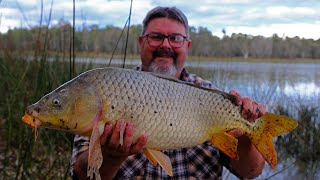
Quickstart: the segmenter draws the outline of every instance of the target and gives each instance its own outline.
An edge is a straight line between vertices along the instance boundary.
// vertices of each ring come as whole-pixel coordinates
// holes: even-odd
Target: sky
[[[297,36],[301,38],[320,40],[320,0],[160,0],[133,0],[131,16],[131,25],[141,24],[146,13],[154,7],[159,6],[175,6],[183,11],[189,19],[189,25],[196,27],[206,27],[214,36],[223,37],[222,29],[226,29],[226,33],[229,37],[233,33],[241,33],[255,36],[260,35],[266,37],[271,37],[274,33],[281,37],[293,37]],[[101,27],[111,25],[119,27],[124,27],[130,12],[130,0],[75,0],[76,4],[76,28],[87,27],[94,25]],[[27,28],[39,26],[41,17],[41,0],[0,0],[0,32],[5,34],[9,29],[20,28]],[[73,0],[42,0],[43,4],[43,24],[47,24],[49,21],[50,8],[52,7],[52,12],[50,26],[55,26],[62,20],[72,22]]]

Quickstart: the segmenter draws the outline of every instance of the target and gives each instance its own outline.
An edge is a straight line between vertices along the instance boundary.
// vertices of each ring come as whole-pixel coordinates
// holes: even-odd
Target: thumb
[[[227,132],[229,134],[236,138],[237,138],[243,135],[244,134],[242,130],[238,128],[234,129],[233,129]]]

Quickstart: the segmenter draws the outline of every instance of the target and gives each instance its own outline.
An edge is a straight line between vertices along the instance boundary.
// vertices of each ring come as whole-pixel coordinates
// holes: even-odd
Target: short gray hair
[[[175,20],[179,22],[184,25],[187,35],[188,37],[189,35],[189,27],[187,18],[183,12],[177,8],[175,7],[162,7],[158,6],[148,12],[143,21],[142,34],[144,34],[147,27],[150,21],[156,18],[160,18],[164,17]]]

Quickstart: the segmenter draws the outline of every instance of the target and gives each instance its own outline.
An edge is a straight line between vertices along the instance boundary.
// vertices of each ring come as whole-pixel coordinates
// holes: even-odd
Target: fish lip
[[[39,127],[42,123],[41,122],[38,118],[38,113],[35,111],[30,112],[32,113],[28,113],[26,112],[22,118],[21,118],[24,123],[34,128],[35,128]]]
[[[38,132],[38,127],[42,124],[40,120],[36,117],[38,117],[38,113],[34,111],[32,111],[31,114],[27,113],[22,117],[22,121],[26,124],[34,128],[34,135],[35,141],[37,140]]]

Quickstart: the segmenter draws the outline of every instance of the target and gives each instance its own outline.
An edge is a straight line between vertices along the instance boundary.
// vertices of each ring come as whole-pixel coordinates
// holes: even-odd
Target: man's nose
[[[171,48],[171,46],[169,42],[169,40],[166,36],[166,39],[165,37],[161,46],[163,47],[170,48]]]

